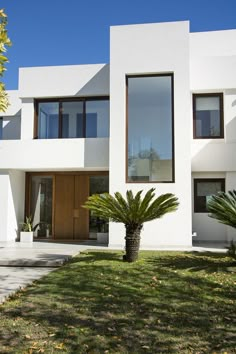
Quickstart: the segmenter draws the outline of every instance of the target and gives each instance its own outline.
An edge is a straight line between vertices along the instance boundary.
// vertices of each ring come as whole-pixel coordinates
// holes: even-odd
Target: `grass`
[[[121,353],[236,353],[236,267],[227,255],[171,252],[141,252],[139,261],[131,264],[122,262],[122,252],[95,252],[91,251],[83,253],[61,268],[51,273],[16,295],[0,307],[0,353]]]

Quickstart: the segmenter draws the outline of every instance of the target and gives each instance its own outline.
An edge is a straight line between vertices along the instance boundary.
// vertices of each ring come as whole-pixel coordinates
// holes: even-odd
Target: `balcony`
[[[79,138],[77,139],[51,139],[29,140],[4,140],[0,141],[0,153],[1,169],[16,169],[28,171],[71,170],[89,169],[92,170],[107,170],[109,165],[109,138]]]

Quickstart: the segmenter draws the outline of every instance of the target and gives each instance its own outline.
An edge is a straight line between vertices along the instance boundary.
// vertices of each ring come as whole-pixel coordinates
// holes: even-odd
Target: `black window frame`
[[[203,209],[201,202],[200,204],[198,198],[200,198],[197,194],[197,189],[198,183],[202,183],[200,182],[207,183],[205,182],[213,183],[217,183],[215,182],[221,183],[221,191],[224,192],[225,192],[225,178],[194,178],[194,213],[208,213],[207,207],[206,203]]]
[[[51,103],[49,102],[56,103],[54,102],[59,103],[59,109],[58,116],[59,120],[58,124],[59,128],[58,135],[58,139],[69,139],[67,138],[63,138],[62,135],[62,129],[63,113],[62,104],[66,102],[82,102],[83,104],[83,136],[79,138],[86,138],[86,102],[91,101],[108,101],[108,103],[110,99],[109,96],[92,96],[90,97],[82,97],[76,98],[78,97],[66,98],[55,98],[35,99],[34,102],[34,113],[35,111],[34,120],[34,131],[33,133],[34,139],[40,139],[38,136],[38,108],[40,103]]]
[[[222,92],[219,92],[215,93],[199,93],[193,94],[192,101],[193,99],[193,138],[196,139],[223,139],[224,137],[224,99],[223,94]],[[210,136],[200,136],[196,134],[196,123],[197,119],[196,114],[196,102],[197,98],[206,98],[208,97],[217,97],[219,98],[220,112],[220,134],[216,136],[217,135],[213,136],[209,135]]]

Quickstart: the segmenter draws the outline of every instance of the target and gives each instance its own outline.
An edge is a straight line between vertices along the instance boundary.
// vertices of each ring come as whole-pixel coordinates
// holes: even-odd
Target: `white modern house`
[[[192,246],[193,233],[195,242],[227,243],[236,236],[235,231],[209,218],[206,208],[207,198],[218,191],[236,189],[236,30],[195,33],[189,33],[189,22],[180,22],[119,26],[111,27],[110,44],[110,64],[46,67],[21,68],[19,74],[19,90],[9,92],[11,105],[6,113],[0,115],[0,241],[13,241],[18,237],[19,225],[26,215],[33,215],[35,223],[41,223],[35,232],[35,239],[48,238],[53,241],[69,241],[96,240],[99,234],[108,234],[108,245],[112,246],[124,246],[124,225],[110,223],[108,233],[108,225],[81,207],[89,195],[108,191],[125,193],[127,189],[146,191],[154,186],[157,195],[168,192],[174,193],[179,199],[180,204],[178,211],[155,221],[145,224],[141,244],[143,248],[184,248]]]

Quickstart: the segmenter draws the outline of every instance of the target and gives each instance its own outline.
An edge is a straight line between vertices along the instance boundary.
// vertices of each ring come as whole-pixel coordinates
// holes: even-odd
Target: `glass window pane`
[[[83,137],[83,102],[81,101],[74,101],[70,102],[63,102],[62,105],[62,138],[79,138]]]
[[[107,100],[96,100],[92,101],[88,100],[90,101],[86,101],[86,136],[87,138],[104,137],[109,137],[109,101]]]
[[[207,203],[209,199],[212,195],[216,195],[219,191],[224,191],[224,184],[225,184],[223,179],[217,179],[201,180],[195,179],[194,182],[194,194],[195,192],[194,199],[194,210],[195,212],[199,212],[206,213],[207,211]]]
[[[39,224],[35,232],[35,236],[42,237],[47,237],[51,235],[52,227],[52,185],[53,181],[51,176],[33,176],[31,183],[31,203],[30,201],[31,210],[30,212],[33,218],[34,225]]]
[[[196,110],[195,114],[196,118],[195,126],[196,130],[196,137],[206,138],[209,137],[219,137],[222,135],[221,128],[221,115],[220,102],[220,98],[218,95],[217,97],[213,96],[211,97],[208,96],[204,97],[196,97]]]
[[[214,194],[217,194],[221,189],[221,182],[202,182],[197,184],[197,195],[200,196],[210,196]]]
[[[173,160],[172,151],[172,139],[173,135],[172,124],[172,76],[167,75],[165,76],[133,77],[128,77],[128,179],[130,182],[141,181],[173,181],[173,170],[172,165]]]
[[[58,138],[59,136],[59,103],[57,102],[45,102],[43,103],[39,103],[38,108],[38,138],[41,139],[51,139]]]
[[[107,192],[109,192],[109,177],[107,176],[90,176],[90,195],[97,194],[101,194]],[[94,216],[92,212],[90,212],[89,230],[92,237],[96,238],[95,234],[100,233],[98,232],[104,233],[108,232],[108,222],[98,217]]]

